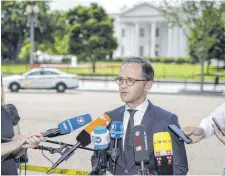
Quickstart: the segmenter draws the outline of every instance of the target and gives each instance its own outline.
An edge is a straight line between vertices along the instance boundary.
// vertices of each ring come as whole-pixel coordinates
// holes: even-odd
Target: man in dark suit
[[[132,175],[137,174],[140,166],[135,163],[134,156],[134,151],[132,142],[131,137],[131,128],[136,125],[142,124],[145,125],[148,138],[149,153],[149,157],[150,161],[147,167],[149,168],[150,174],[158,174],[156,165],[155,163],[153,147],[153,134],[159,132],[169,132],[171,136],[173,148],[173,174],[182,175],[187,174],[188,170],[188,166],[186,153],[184,143],[180,141],[177,137],[172,134],[168,128],[168,125],[173,124],[179,126],[177,116],[174,114],[152,104],[146,97],[148,92],[152,86],[154,75],[154,71],[150,63],[138,57],[126,59],[122,65],[120,70],[119,77],[115,79],[119,86],[119,90],[121,98],[126,104],[125,106],[122,106],[114,110],[105,113],[110,116],[112,121],[122,121],[124,128],[124,138],[120,141],[119,146],[120,155],[117,161],[115,175]],[[92,165],[96,164],[96,156],[95,153],[92,157]],[[111,166],[111,162],[109,158],[109,166]],[[113,140],[109,146],[112,147]]]

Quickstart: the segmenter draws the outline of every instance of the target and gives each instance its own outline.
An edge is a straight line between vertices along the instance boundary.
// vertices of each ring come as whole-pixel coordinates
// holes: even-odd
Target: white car
[[[12,91],[10,92],[18,92],[20,88],[21,89],[56,89],[58,93],[59,92],[63,92],[67,89],[71,89],[79,87],[77,75],[65,73],[59,70],[51,68],[35,68],[21,75],[15,75],[3,77],[3,83],[4,87],[6,87]]]

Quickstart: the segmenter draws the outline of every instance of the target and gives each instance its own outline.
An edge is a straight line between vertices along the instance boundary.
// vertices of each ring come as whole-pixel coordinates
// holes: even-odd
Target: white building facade
[[[118,14],[113,14],[109,15],[114,19],[114,28],[115,36],[118,40],[118,48],[114,53],[114,57],[128,57],[132,56],[145,57],[171,57],[175,58],[180,57],[188,57],[188,46],[187,39],[182,29],[178,27],[170,27],[167,20],[161,13],[158,9],[154,7],[147,3],[143,3],[138,5],[137,5],[130,9],[125,11]]]

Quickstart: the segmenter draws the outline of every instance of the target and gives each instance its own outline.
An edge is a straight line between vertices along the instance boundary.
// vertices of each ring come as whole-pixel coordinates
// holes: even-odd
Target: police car
[[[21,89],[56,89],[58,93],[59,92],[63,92],[67,89],[71,89],[79,87],[77,75],[73,74],[69,74],[53,68],[35,68],[21,75],[17,75],[7,76],[3,78],[3,82],[4,86],[5,87],[11,90],[11,92],[18,92],[20,88]]]

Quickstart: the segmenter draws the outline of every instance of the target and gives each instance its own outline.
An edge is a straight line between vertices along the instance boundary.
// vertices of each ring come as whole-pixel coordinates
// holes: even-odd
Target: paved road
[[[97,117],[106,111],[122,105],[119,95],[115,92],[90,92],[76,91],[72,93],[59,94],[49,91],[44,92],[32,92],[10,93],[6,93],[6,102],[15,104],[18,108],[21,119],[21,129],[22,133],[33,131],[43,131],[47,129],[56,127],[58,123],[67,118],[87,113],[91,114],[93,118]],[[213,96],[173,95],[149,94],[148,97],[153,103],[162,107],[170,111],[174,112],[178,115],[181,126],[188,125],[198,125],[202,118],[208,115],[212,111],[221,103],[224,101],[224,96]],[[190,170],[189,174],[221,174],[223,166],[225,168],[225,146],[216,139],[216,137],[211,137],[210,139],[203,141],[198,144],[186,146]],[[77,150],[73,156],[66,162],[62,163],[59,167],[60,168],[87,170],[91,170],[90,160],[91,152],[87,151]],[[29,164],[43,166],[51,166],[51,163],[47,159],[43,157],[41,151],[33,150],[29,150]],[[55,138],[56,140],[68,143],[74,144],[76,136],[80,131],[80,130],[68,135]],[[54,155],[44,152],[45,155],[53,161],[56,161],[60,156],[56,154]]]

